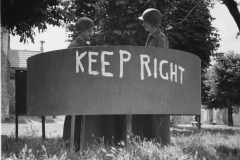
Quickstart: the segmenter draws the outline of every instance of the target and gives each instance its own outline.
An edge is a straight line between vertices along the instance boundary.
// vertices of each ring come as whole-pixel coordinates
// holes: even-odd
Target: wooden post
[[[198,119],[198,129],[201,130],[201,115],[197,115]]]
[[[71,149],[74,148],[74,141],[75,127],[75,115],[72,115],[71,118],[71,126],[70,139],[70,147]]]
[[[17,87],[14,89],[16,89],[15,92],[15,140],[17,143],[18,139],[18,96],[17,92],[18,88]],[[18,86],[17,85],[17,78],[15,81],[15,86]],[[18,72],[15,71],[15,75],[18,75],[16,73]]]
[[[17,143],[18,139],[18,113],[17,108],[16,106],[15,115],[15,140]]]
[[[131,143],[132,128],[132,115],[127,115],[127,124],[126,131],[127,129],[126,134],[126,144],[127,142],[126,147],[130,147]]]
[[[80,150],[83,150],[84,146],[84,142],[85,130],[85,115],[82,115],[81,118],[81,128],[80,141]]]
[[[45,116],[42,116],[42,139],[45,140]]]

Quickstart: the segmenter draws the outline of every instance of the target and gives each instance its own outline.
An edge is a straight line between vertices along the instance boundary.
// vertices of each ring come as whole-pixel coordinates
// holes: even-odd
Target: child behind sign
[[[170,116],[168,115],[133,115],[132,118],[132,131],[134,135],[141,135],[143,139],[143,137],[148,139],[148,140],[152,139],[156,139],[158,143],[162,143],[163,145],[170,144]],[[159,27],[161,23],[162,16],[159,10],[152,8],[148,8],[150,9],[145,10],[142,15],[142,16],[138,18],[143,21],[142,25],[149,34],[146,43],[145,47],[154,47],[169,48],[169,43],[167,38],[161,31]]]
[[[125,116],[119,115],[75,115],[74,134],[74,142],[75,151],[78,151],[82,147],[83,147],[87,144],[90,146],[94,144],[96,140],[104,137],[104,142],[106,143],[110,141],[114,143],[118,142],[124,138],[124,125],[121,123],[125,121]],[[92,20],[86,17],[82,17],[76,22],[76,26],[75,28],[79,35],[75,39],[68,47],[68,49],[77,47],[88,46],[86,42],[90,40],[93,34],[93,29],[94,25]],[[71,122],[72,116],[67,115],[65,119],[64,125],[63,136],[63,140],[69,145],[71,134]],[[80,107],[85,104],[79,104],[79,108]]]

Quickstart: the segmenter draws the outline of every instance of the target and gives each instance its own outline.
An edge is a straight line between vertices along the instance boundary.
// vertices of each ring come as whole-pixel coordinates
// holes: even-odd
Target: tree
[[[228,124],[229,126],[233,126],[233,120],[232,118],[233,108],[239,108],[240,104],[240,54],[236,54],[233,52],[229,52],[229,53],[222,56],[217,57],[214,64],[210,67],[209,67],[204,75],[203,83],[203,87],[202,102],[205,105],[209,108],[218,108],[222,109],[224,108],[228,108]]]
[[[209,10],[213,5],[210,0],[204,1],[180,0],[182,1],[174,0],[170,1],[166,0],[149,0],[145,1],[141,0],[87,0],[83,1],[75,1],[69,10],[75,11],[76,17],[87,16],[93,19],[96,24],[96,34],[93,43],[95,45],[136,45],[141,46],[145,45],[146,38],[148,33],[143,29],[141,21],[137,19],[142,14],[144,10],[151,7],[159,9],[164,16],[162,22],[162,30],[167,36],[170,42],[170,48],[177,49],[193,53],[200,57],[202,60],[202,66],[207,67],[210,61],[210,55],[219,47],[219,37],[216,28],[212,27],[211,23],[214,19],[210,16]],[[76,33],[69,35],[71,39],[75,37]],[[68,28],[73,31],[73,26]]]
[[[59,26],[65,22],[66,23],[71,22],[75,18],[73,13],[68,12],[67,10],[63,9],[64,2],[59,0],[1,0],[1,10],[2,8],[1,15],[2,17],[1,22],[1,26],[9,30],[12,35],[20,35],[20,42],[26,42],[29,37],[33,43],[34,41],[34,34],[35,36],[34,28],[38,28],[39,32],[44,32],[47,28],[46,23],[55,26]]]
[[[34,41],[34,33],[33,29],[37,27],[40,33],[41,32],[45,31],[47,27],[46,24],[55,25],[59,26],[72,23],[82,16],[87,16],[93,19],[96,24],[96,35],[93,44],[98,45],[144,45],[146,40],[147,34],[144,30],[138,18],[146,8],[153,7],[159,9],[164,15],[163,19],[162,30],[168,37],[170,41],[170,48],[177,49],[193,53],[200,57],[203,63],[201,64],[205,67],[209,65],[210,59],[210,55],[219,47],[219,36],[216,29],[210,25],[213,19],[209,13],[209,8],[214,7],[210,0],[200,1],[184,0],[180,1],[174,0],[171,1],[167,0],[115,0],[84,0],[80,1],[74,0],[34,0],[2,0],[2,26],[9,30],[12,35],[21,35],[20,41],[26,42],[29,37],[33,43]],[[76,32],[69,37],[72,39],[76,36]],[[69,26],[69,30],[73,30],[73,27]]]

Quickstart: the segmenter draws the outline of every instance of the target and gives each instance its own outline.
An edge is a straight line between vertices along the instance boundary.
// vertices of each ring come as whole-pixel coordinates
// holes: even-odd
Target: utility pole
[[[43,43],[44,43],[46,42],[42,40],[41,42],[40,40],[41,45],[40,49],[40,53],[43,53],[44,49],[43,51]]]
[[[45,140],[45,116],[42,116],[42,139]],[[43,53],[44,49],[43,51],[43,43],[44,43],[46,42],[42,40],[41,42],[40,40],[41,45],[40,49],[40,53]]]

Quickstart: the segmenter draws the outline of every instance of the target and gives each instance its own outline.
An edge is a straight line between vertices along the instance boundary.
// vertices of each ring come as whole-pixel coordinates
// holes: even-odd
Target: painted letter
[[[182,85],[183,82],[183,72],[186,70],[180,66],[179,65],[180,72],[181,70],[180,77],[180,81]]]
[[[150,59],[148,55],[140,55],[141,69],[141,74],[140,72],[141,78],[142,81],[144,78],[144,64],[146,68],[146,69],[148,73],[148,77],[152,76],[151,75],[151,72],[149,67],[148,64],[150,61]],[[144,59],[145,58],[148,60],[144,61]]]
[[[173,76],[175,76],[175,82],[177,82],[177,65],[175,65],[175,73],[173,70],[173,63],[170,63],[170,78],[172,82],[173,80]]]
[[[157,59],[155,57],[154,62],[154,78],[157,78]]]
[[[119,77],[122,78],[123,76],[123,62],[127,62],[131,59],[131,55],[128,51],[122,50],[119,51],[120,57],[120,73]],[[124,58],[123,55],[124,54],[128,55],[127,56],[127,58]]]
[[[166,75],[165,77],[162,72],[163,72],[163,66],[162,68],[163,64],[167,64],[169,62],[165,60],[161,60],[163,61],[160,61],[159,67],[160,77],[161,75],[162,79],[167,80],[169,79],[168,74],[167,72]]]
[[[102,50],[101,59],[101,63],[102,75],[108,77],[113,77],[113,74],[109,72],[107,72],[105,71],[105,67],[106,65],[110,65],[110,63],[105,61],[105,54],[108,55],[113,55],[113,52],[103,51]]]
[[[80,67],[82,72],[84,72],[84,68],[80,60],[88,53],[86,51],[79,55],[78,51],[76,51],[76,73],[79,73],[79,67]]]
[[[92,59],[92,55],[95,55],[96,56],[100,53],[96,52],[92,52],[90,50],[88,54],[89,58],[89,65],[88,70],[89,74],[96,75],[100,74],[97,72],[99,71],[92,71],[92,64],[93,62],[97,62],[97,60],[96,59]]]

